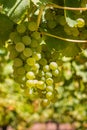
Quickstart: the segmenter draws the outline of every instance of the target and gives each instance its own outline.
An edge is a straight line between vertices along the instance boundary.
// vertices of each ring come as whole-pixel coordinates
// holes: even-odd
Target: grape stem
[[[77,11],[82,10],[83,11],[87,10],[87,7],[81,8],[82,7],[78,8],[70,7],[65,7],[54,4],[47,4],[46,7],[52,7],[60,9],[69,10],[73,10]]]
[[[46,32],[41,32],[42,35],[44,35],[55,38],[65,41],[71,42],[82,43],[87,43],[87,40],[79,40],[69,39],[61,37],[51,34],[50,34]]]
[[[40,8],[37,20],[37,31],[38,29],[40,24],[43,11],[45,7],[44,6],[40,6],[42,7]]]

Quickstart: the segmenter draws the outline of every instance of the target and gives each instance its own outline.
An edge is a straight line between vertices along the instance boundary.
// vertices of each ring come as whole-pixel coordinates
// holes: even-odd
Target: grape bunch
[[[24,88],[30,99],[31,100],[33,100],[37,98],[40,98],[43,106],[45,106],[55,101],[57,95],[56,94],[55,83],[54,79],[58,77],[59,73],[58,65],[56,61],[54,61],[51,55],[51,51],[48,51],[47,46],[47,45],[43,43],[43,38],[39,31],[37,31],[37,26],[36,22],[28,22],[17,25],[15,31],[10,34],[10,39],[11,41],[9,45],[8,44],[8,49],[10,53],[9,56],[13,61],[13,73],[15,81],[17,82]]]

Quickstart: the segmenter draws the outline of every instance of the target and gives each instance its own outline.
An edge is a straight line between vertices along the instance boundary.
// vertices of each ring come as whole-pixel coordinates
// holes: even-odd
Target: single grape
[[[45,58],[41,58],[39,62],[42,66],[45,66],[47,64],[47,60]]]
[[[30,79],[35,79],[35,75],[34,72],[30,71],[26,73],[26,78],[32,80]]]
[[[53,21],[48,21],[47,24],[50,29],[54,29],[55,28],[57,24],[56,21],[52,20]]]
[[[37,88],[41,90],[45,90],[46,88],[46,84],[42,81],[38,81],[36,85]]]
[[[31,43],[31,37],[27,35],[26,35],[22,37],[22,42],[26,45],[30,45]]]
[[[31,47],[34,48],[38,47],[39,43],[38,42],[36,39],[32,39],[31,43]]]
[[[20,24],[18,25],[17,26],[17,32],[20,33],[20,34],[25,32],[26,30],[26,26],[24,24]]]
[[[15,67],[19,67],[23,65],[23,61],[19,58],[15,58],[14,61],[14,65]]]
[[[41,103],[41,106],[45,107],[49,105],[50,103],[51,102],[47,99],[43,99]]]
[[[56,70],[58,67],[57,63],[55,62],[50,62],[49,66],[51,70]]]
[[[56,77],[59,75],[59,70],[57,69],[52,71],[52,75]]]
[[[33,21],[29,22],[28,27],[29,30],[32,31],[36,31],[37,29],[37,23],[35,22],[31,22]]]
[[[32,56],[32,49],[30,48],[25,48],[23,51],[23,53],[25,57],[29,57]]]
[[[31,66],[33,66],[35,63],[36,62],[34,58],[28,58],[27,60],[27,64]]]
[[[25,46],[22,42],[18,42],[17,44],[16,42],[15,48],[18,52],[22,52],[25,48]]]
[[[36,31],[32,33],[32,37],[38,40],[39,38],[40,40],[40,33]]]
[[[51,78],[52,77],[52,73],[50,72],[46,72],[45,75],[46,78]]]
[[[81,28],[85,26],[85,22],[83,18],[79,18],[75,21],[77,21],[77,27]]]
[[[34,80],[27,80],[26,82],[26,86],[30,88],[33,87],[35,87],[35,83]]]
[[[36,51],[33,55],[33,58],[37,61],[39,61],[41,58],[41,54],[40,53],[36,53]]]
[[[43,65],[43,71],[46,72],[50,71],[49,65],[45,65],[44,67]]]
[[[24,67],[18,67],[17,70],[16,70],[18,75],[24,75],[25,74],[25,70]]]
[[[46,91],[49,92],[49,91],[52,92],[54,91],[53,85],[48,86],[46,87]]]
[[[48,100],[52,100],[53,96],[53,92],[49,91],[46,93],[46,97]]]
[[[53,85],[53,79],[52,78],[48,78],[46,79],[46,83],[49,87],[49,85]]]

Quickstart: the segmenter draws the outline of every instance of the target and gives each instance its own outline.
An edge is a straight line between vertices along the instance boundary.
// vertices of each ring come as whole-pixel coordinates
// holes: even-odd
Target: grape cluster
[[[15,31],[10,34],[11,43],[8,45],[8,49],[10,52],[9,56],[13,61],[13,72],[15,81],[19,83],[22,87],[26,88],[26,90],[31,100],[35,99],[38,97],[42,99],[42,104],[45,106],[49,104],[50,104],[50,102],[55,100],[55,94],[56,94],[54,78],[57,78],[59,74],[58,65],[51,57],[51,53],[52,52],[48,51],[46,44],[43,44],[42,39],[43,39],[39,31],[37,31],[37,26],[35,22],[28,22],[30,23],[25,23],[17,25],[17,27]]]
[[[44,17],[47,30],[51,31],[52,32],[56,35],[60,34],[61,32],[61,37],[63,37],[62,35],[64,31],[65,33],[65,37],[71,36],[72,39],[72,37],[76,39],[76,38],[79,39],[83,39],[83,35],[82,37],[84,31],[87,31],[86,26],[86,20],[84,16],[83,18],[83,14],[84,12],[78,14],[75,12],[73,13],[76,13],[75,18],[76,19],[70,22],[72,24],[70,25],[68,24],[66,20],[64,12],[60,11],[57,9],[51,8],[53,9],[50,8],[46,9]],[[84,36],[84,39],[87,39],[87,36]],[[73,23],[74,21],[75,23],[75,24]],[[61,30],[59,30],[60,27]],[[69,23],[69,20],[68,21]],[[57,29],[58,27],[58,30]],[[58,34],[57,33],[58,31]]]

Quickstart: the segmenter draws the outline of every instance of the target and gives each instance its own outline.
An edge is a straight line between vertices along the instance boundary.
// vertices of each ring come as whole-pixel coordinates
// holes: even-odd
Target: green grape
[[[31,66],[33,66],[35,63],[36,62],[34,58],[28,58],[27,60],[27,64]]]
[[[56,21],[52,20],[53,21],[48,21],[47,24],[50,29],[54,29],[55,28],[57,24]]]
[[[21,38],[17,33],[15,37],[14,36],[14,41],[13,41],[15,44],[21,41]]]
[[[40,33],[36,31],[32,33],[32,37],[38,40],[39,38],[40,40]]]
[[[48,78],[46,79],[46,83],[49,87],[49,85],[53,85],[53,79],[52,78]]]
[[[34,71],[38,71],[40,67],[41,66],[37,63],[35,63],[32,67],[33,72]]]
[[[59,24],[63,26],[66,24],[66,21],[64,16],[60,16],[59,19]]]
[[[22,52],[25,48],[25,46],[22,42],[18,42],[17,44],[16,42],[15,48],[18,52]]]
[[[47,60],[45,58],[41,58],[39,62],[42,66],[45,66],[47,64]]]
[[[67,35],[71,35],[72,34],[71,27],[70,27],[66,24],[64,27],[64,31],[65,31]]]
[[[41,58],[41,54],[40,53],[36,53],[36,51],[33,55],[33,58],[37,61],[39,61]]]
[[[45,76],[45,75],[44,71],[40,70],[38,76],[41,77]]]
[[[13,42],[14,40],[14,38],[19,34],[16,32],[11,32],[9,36],[9,37]]]
[[[57,69],[52,71],[52,75],[56,77],[59,75],[59,70]]]
[[[36,84],[34,80],[27,80],[26,82],[26,86],[30,88],[33,87],[35,87],[35,83]],[[37,81],[36,80],[36,82],[37,82]]]
[[[33,21],[29,22],[28,27],[29,30],[32,31],[36,31],[37,29],[37,23],[35,22],[31,22]]]
[[[20,33],[20,34],[25,32],[26,30],[26,26],[24,24],[20,24],[18,25],[17,26],[17,32]]]
[[[79,18],[75,21],[77,21],[77,27],[81,28],[85,26],[85,22],[83,18]]]
[[[52,100],[53,98],[53,92],[49,91],[46,93],[46,97],[48,100]]]
[[[24,67],[25,71],[27,72],[33,70],[31,69],[32,67],[27,64],[25,64]]]
[[[20,55],[20,58],[25,61],[27,58],[22,52]]]
[[[51,70],[56,70],[58,67],[57,63],[55,62],[50,62],[49,66]]]
[[[44,81],[44,83],[46,79],[43,75],[43,77],[41,77],[41,81]]]
[[[47,92],[50,92],[48,91],[53,92],[54,90],[54,89],[52,85],[51,86],[47,86],[46,89]]]
[[[31,37],[27,35],[26,35],[22,37],[22,42],[26,45],[30,45],[31,43]]]
[[[50,71],[49,65],[45,65],[44,67],[43,65],[43,71],[46,72]]]
[[[28,57],[32,56],[32,49],[30,48],[25,48],[23,51],[23,55],[26,57]]]
[[[14,61],[14,65],[15,67],[19,67],[23,65],[23,61],[19,58],[15,58]]]
[[[9,58],[13,60],[15,58],[18,56],[18,53],[15,49],[11,51],[9,55]]]
[[[72,35],[76,37],[79,36],[79,32],[78,28],[73,28],[71,29],[72,31]]]
[[[18,67],[16,71],[17,71],[17,74],[22,75],[26,74],[25,73],[25,71],[24,67]]]
[[[46,84],[42,81],[38,81],[36,85],[37,88],[41,90],[45,90],[46,88]]]
[[[43,99],[41,103],[41,106],[45,107],[49,105],[50,103],[51,102],[47,99]]]
[[[46,78],[51,78],[52,77],[52,73],[50,72],[46,72],[45,75]]]
[[[26,73],[26,78],[31,80],[34,79],[35,79],[35,76],[34,72],[30,71]]]
[[[37,40],[33,39],[32,39],[31,43],[31,47],[34,48],[38,47],[39,44]]]

